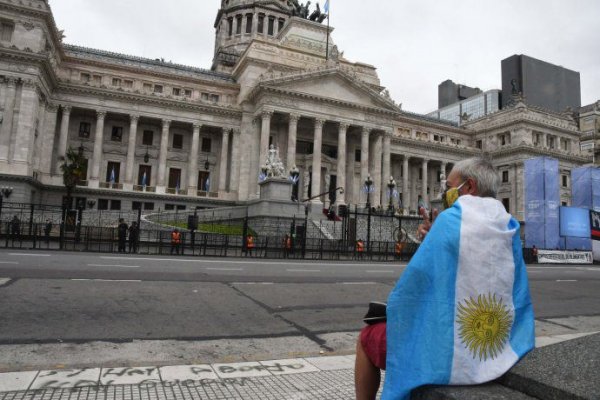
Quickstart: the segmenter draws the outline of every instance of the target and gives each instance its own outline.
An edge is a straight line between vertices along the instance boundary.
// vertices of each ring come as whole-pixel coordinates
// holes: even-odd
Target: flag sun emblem
[[[470,351],[474,359],[477,355],[480,360],[494,359],[499,355],[507,341],[512,323],[512,317],[506,305],[503,304],[502,298],[496,300],[496,295],[489,294],[487,295],[479,295],[476,301],[471,297],[462,301],[458,306],[457,320],[460,326],[459,335],[463,344]]]

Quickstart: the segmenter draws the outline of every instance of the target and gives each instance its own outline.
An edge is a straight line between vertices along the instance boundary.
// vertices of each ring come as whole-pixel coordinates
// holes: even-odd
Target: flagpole
[[[329,28],[330,20],[329,16],[330,16],[329,6],[328,5],[327,16],[327,30],[326,49],[326,61],[328,61],[329,39]]]

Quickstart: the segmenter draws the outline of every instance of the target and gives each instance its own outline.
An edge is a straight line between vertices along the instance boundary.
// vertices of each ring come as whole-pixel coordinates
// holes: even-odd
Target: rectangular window
[[[201,99],[204,100],[208,101],[209,97],[209,94],[207,93],[203,93],[205,92],[201,93]]]
[[[139,165],[138,175],[138,179],[137,181],[139,186],[144,186],[144,182],[146,186],[151,186],[151,166],[149,165]]]
[[[201,151],[206,153],[210,153],[211,151],[211,139],[209,138],[203,137],[202,140],[201,147]]]
[[[181,188],[181,169],[177,168],[170,168],[169,173],[168,187],[171,188],[177,188],[177,187]]]
[[[505,183],[509,182],[509,171],[502,171],[502,182]]]
[[[101,85],[102,81],[102,76],[98,75],[93,75],[93,83],[96,85]]]
[[[275,18],[273,17],[269,17],[268,20],[268,29],[267,33],[269,36],[273,36],[274,34],[274,26]]]
[[[246,17],[246,28],[245,33],[248,34],[252,33],[252,32],[253,14],[247,14]]]
[[[258,15],[257,32],[262,34],[264,31],[264,20],[265,16],[264,14],[260,14]]]
[[[142,145],[151,146],[153,145],[153,131],[151,130],[144,130],[143,132],[143,136]]]
[[[186,206],[184,205],[177,205],[176,208],[179,211],[186,210]]]
[[[79,137],[84,138],[89,138],[90,136],[91,124],[87,122],[80,122],[79,131]]]
[[[199,191],[206,191],[206,192],[210,191],[210,187],[209,172],[207,171],[199,171],[198,178],[198,185],[197,187]]]
[[[506,211],[506,212],[510,212],[510,199],[508,198],[503,198],[502,200],[502,204],[503,204]]]
[[[163,93],[163,86],[161,85],[155,85],[154,88],[154,93]]]
[[[113,210],[121,210],[121,200],[111,200],[110,209]]]
[[[423,170],[421,167],[419,170],[419,180],[422,180],[423,178]]]
[[[355,152],[355,162],[360,162],[361,160],[361,151],[360,149],[356,149]]]
[[[112,81],[112,86],[117,87],[121,87],[121,79],[117,78],[113,78]]]
[[[174,134],[173,137],[173,142],[172,147],[175,149],[182,149],[183,147],[183,135],[179,134]]]
[[[180,96],[181,94],[181,89],[177,88],[173,88],[172,90],[172,94],[175,96]]]
[[[154,203],[150,202],[145,202],[144,205],[144,210],[154,210]]]
[[[143,90],[146,92],[150,92],[154,89],[153,88],[152,84],[148,83],[143,83]]]
[[[477,140],[476,143],[476,148],[481,149],[482,149],[482,140]]]
[[[219,101],[219,95],[214,94],[210,94],[209,99],[210,101],[215,102],[215,103]]]
[[[228,21],[228,35],[230,38],[233,34],[233,17],[229,17],[227,21]]]
[[[111,141],[120,142],[122,141],[123,127],[115,126],[112,127],[111,137]]]
[[[568,176],[566,175],[562,175],[562,186],[564,187],[568,187]]]
[[[119,182],[120,174],[120,163],[118,162],[108,162],[107,164],[106,177],[106,182],[111,183],[113,183],[113,179],[114,179],[114,183],[118,183]]]
[[[278,18],[278,32],[279,32],[283,29],[285,22],[285,20],[280,18],[279,20]]]
[[[97,208],[99,210],[108,210],[109,206],[109,200],[107,199],[98,199],[98,203]]]
[[[142,202],[137,201],[133,201],[132,204],[132,210],[141,210],[142,208]]]
[[[80,80],[85,83],[91,82],[90,81],[91,77],[89,73],[81,73],[80,76]]]
[[[175,209],[175,205],[173,204],[165,204],[164,208],[166,212],[167,211],[171,211]]]
[[[236,35],[240,35],[242,30],[242,22],[243,16],[241,15],[237,15],[236,18]]]
[[[133,81],[131,80],[124,80],[123,85],[126,88],[133,88]]]
[[[7,22],[2,22],[0,26],[1,30],[0,35],[0,40],[2,41],[9,42],[12,40],[12,36],[14,31],[14,24]]]
[[[192,90],[190,89],[185,89],[184,92],[185,97],[191,98],[192,96]]]

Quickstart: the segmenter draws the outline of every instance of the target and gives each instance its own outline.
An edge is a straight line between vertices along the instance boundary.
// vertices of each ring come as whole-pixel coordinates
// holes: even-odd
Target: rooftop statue
[[[321,23],[327,18],[327,14],[321,12],[319,3],[316,3],[316,8],[309,16],[311,1],[307,1],[306,3],[301,3],[297,0],[288,0],[287,4],[290,10],[292,16],[298,17]]]

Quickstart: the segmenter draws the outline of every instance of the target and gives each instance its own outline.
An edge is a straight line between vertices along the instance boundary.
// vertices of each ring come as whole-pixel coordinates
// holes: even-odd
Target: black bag
[[[370,325],[382,322],[386,322],[387,318],[386,314],[386,310],[387,304],[385,303],[373,301],[369,303],[369,308],[367,313],[363,319],[364,322]]]

